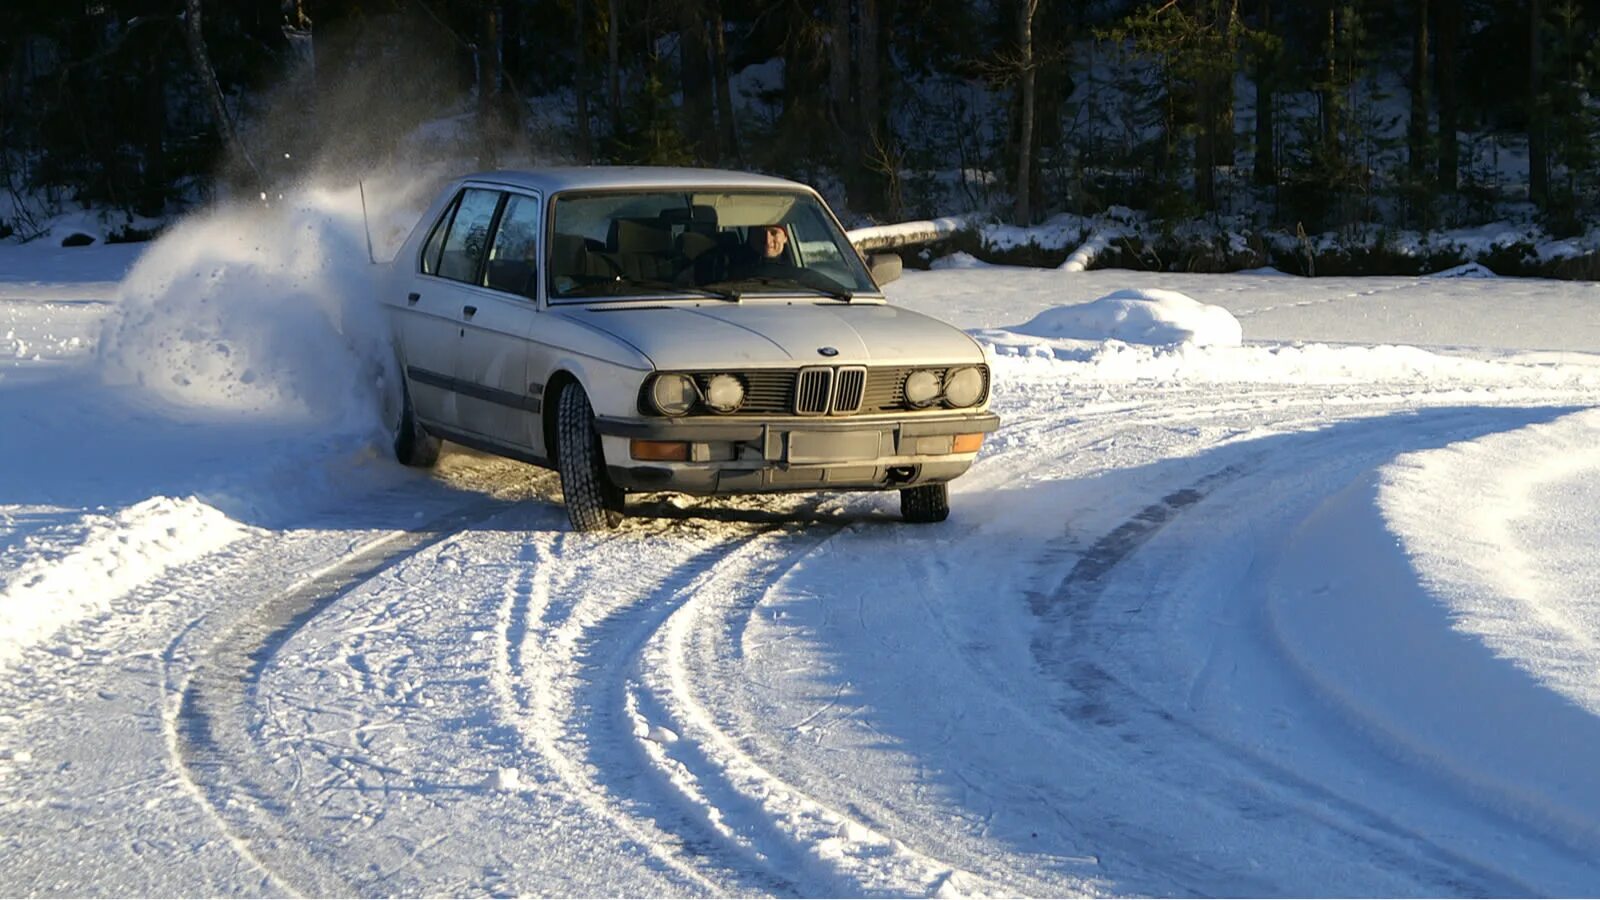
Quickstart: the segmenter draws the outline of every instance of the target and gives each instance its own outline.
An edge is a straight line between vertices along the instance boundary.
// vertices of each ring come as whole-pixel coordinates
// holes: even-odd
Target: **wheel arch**
[[[544,391],[541,418],[542,434],[547,457],[552,468],[559,466],[558,410],[561,395],[569,386],[576,385],[582,388],[582,383],[576,375],[566,368],[558,368],[549,376]]]

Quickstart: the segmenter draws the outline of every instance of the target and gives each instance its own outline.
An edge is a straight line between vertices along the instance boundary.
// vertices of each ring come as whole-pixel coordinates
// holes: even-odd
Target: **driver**
[[[789,238],[786,228],[780,224],[749,227],[745,242],[735,250],[730,259],[730,273],[736,277],[747,277],[761,274],[763,270],[775,267],[789,267],[789,260],[785,252]]]
[[[752,252],[760,259],[775,261],[782,259],[788,240],[787,230],[781,225],[752,226],[747,236],[747,244]]]

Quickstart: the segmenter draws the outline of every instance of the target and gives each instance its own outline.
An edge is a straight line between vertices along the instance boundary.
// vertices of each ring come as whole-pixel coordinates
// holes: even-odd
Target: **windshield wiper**
[[[692,296],[713,297],[730,302],[741,302],[742,296],[738,290],[722,289],[703,286],[690,286],[673,284],[666,281],[629,279],[620,283],[633,287],[664,291]]]
[[[813,291],[839,301],[850,302],[854,300],[854,293],[823,278],[815,280],[789,276],[750,276],[716,283],[717,284],[740,283],[753,283],[765,286],[792,286],[804,290]],[[714,290],[714,288],[700,286],[705,290]],[[828,281],[828,284],[822,284],[817,281]]]
[[[598,299],[608,296],[614,297],[634,292],[660,292],[699,298],[714,298],[731,302],[739,302],[742,294],[736,290],[674,284],[658,280],[629,279],[605,280],[599,284],[606,289],[604,294],[561,294],[561,298]]]

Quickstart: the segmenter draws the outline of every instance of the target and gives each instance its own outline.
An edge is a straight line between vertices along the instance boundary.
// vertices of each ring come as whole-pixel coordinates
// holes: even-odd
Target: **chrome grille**
[[[925,410],[915,410],[905,402],[904,383],[915,367],[874,367],[850,366],[839,367],[836,375],[833,367],[817,366],[797,371],[793,369],[751,369],[708,371],[691,373],[704,392],[713,376],[725,373],[740,378],[746,388],[746,401],[734,416],[785,415],[823,415],[831,412],[836,415],[869,414],[904,412],[940,411],[946,408],[938,404]],[[642,393],[639,410],[649,415],[656,414],[648,398]],[[985,396],[988,392],[990,375],[987,366],[979,365],[985,379]],[[947,367],[928,367],[942,378],[949,372]],[[709,411],[698,407],[691,415],[713,415]]]
[[[868,411],[894,410],[905,408],[904,384],[912,369],[908,367],[896,367],[894,368],[874,368],[869,370],[865,388],[863,406]]]
[[[799,415],[822,415],[829,411],[834,370],[830,367],[808,367],[800,370],[796,385],[794,404],[794,412]]]
[[[746,399],[737,414],[761,414],[784,415],[791,413],[791,399],[795,381],[794,370],[743,370],[726,372],[741,379],[746,389]],[[703,392],[708,389],[711,378],[720,373],[716,372],[694,374]]]
[[[835,380],[832,409],[834,415],[846,415],[858,412],[862,409],[867,371],[863,366],[846,366],[838,368]]]

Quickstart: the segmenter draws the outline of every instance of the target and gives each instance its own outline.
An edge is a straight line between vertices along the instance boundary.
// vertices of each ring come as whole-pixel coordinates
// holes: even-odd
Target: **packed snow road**
[[[967,326],[991,349],[1002,429],[953,493],[949,523],[908,527],[887,497],[637,498],[625,527],[602,537],[569,534],[553,475],[458,450],[427,476],[400,470],[374,448],[365,346],[338,338],[325,301],[347,285],[336,265],[249,266],[246,287],[296,285],[281,328],[254,309],[217,311],[215,286],[242,283],[232,256],[193,287],[145,258],[112,293],[117,271],[27,296],[26,271],[0,298],[17,363],[0,370],[0,424],[11,466],[0,499],[0,893],[122,895],[1101,895],[1589,895],[1600,891],[1600,570],[1589,552],[1600,538],[1599,362],[1592,285],[1505,281],[1317,280],[968,269],[908,275],[895,299]],[[1170,288],[1234,313],[1246,343],[1148,345],[1049,330],[1044,312],[1129,288]]]

